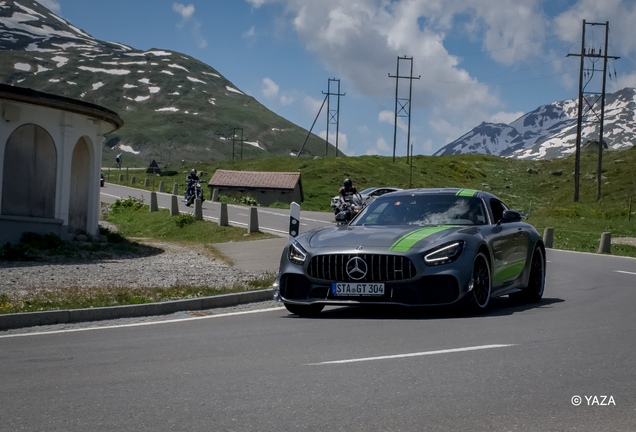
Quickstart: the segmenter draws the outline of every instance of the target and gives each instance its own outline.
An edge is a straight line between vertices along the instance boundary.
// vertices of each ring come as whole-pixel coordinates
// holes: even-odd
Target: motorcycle
[[[336,214],[335,218],[338,224],[348,224],[359,212],[363,210],[366,206],[362,198],[359,194],[355,194],[350,200],[345,200],[341,198],[340,199],[335,210]]]
[[[188,193],[184,199],[185,205],[189,207],[193,203],[195,199],[201,199],[202,203],[204,200],[201,185],[201,180],[188,180]]]

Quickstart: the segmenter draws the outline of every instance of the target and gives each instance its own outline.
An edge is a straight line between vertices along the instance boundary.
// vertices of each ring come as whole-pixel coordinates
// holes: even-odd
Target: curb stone
[[[167,314],[181,311],[210,309],[264,301],[273,299],[274,292],[272,287],[264,290],[189,299],[169,301],[165,302],[95,308],[34,312],[0,315],[0,330],[6,330],[27,327],[46,325],[63,324],[114,319]]]

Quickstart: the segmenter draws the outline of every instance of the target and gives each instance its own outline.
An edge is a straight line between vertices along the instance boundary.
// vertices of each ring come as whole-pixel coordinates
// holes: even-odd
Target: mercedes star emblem
[[[361,257],[355,257],[350,259],[347,263],[346,268],[347,273],[351,279],[356,280],[361,280],[366,276],[367,272],[367,264]]]

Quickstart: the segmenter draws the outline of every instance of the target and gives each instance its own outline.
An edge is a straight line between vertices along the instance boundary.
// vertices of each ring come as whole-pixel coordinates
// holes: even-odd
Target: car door
[[[489,203],[491,211],[492,221],[495,225],[490,243],[493,254],[492,283],[492,294],[494,295],[510,286],[514,281],[520,275],[523,268],[519,269],[518,260],[518,253],[517,249],[519,237],[518,227],[516,223],[503,222],[503,211],[507,209],[505,205],[496,198],[492,198]]]

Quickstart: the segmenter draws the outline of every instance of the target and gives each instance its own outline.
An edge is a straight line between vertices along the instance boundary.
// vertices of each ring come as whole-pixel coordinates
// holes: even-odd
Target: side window
[[[500,201],[494,198],[490,200],[490,204],[493,215],[493,222],[496,223],[501,220],[503,216],[503,211],[507,209],[506,208],[504,204]]]

